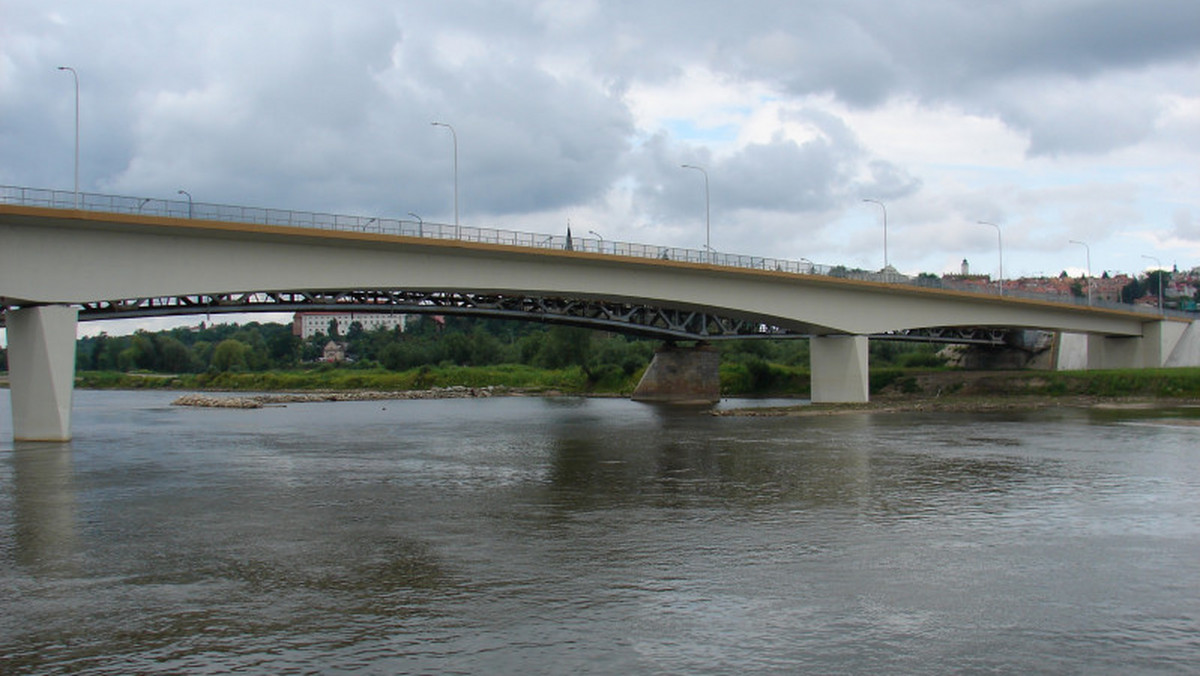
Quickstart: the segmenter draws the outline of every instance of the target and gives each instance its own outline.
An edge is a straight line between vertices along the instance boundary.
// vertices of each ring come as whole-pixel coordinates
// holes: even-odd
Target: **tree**
[[[1131,304],[1144,295],[1144,291],[1140,282],[1136,279],[1132,279],[1129,283],[1122,287],[1120,294],[1121,303]]]
[[[234,333],[231,338],[242,343],[248,347],[245,356],[245,370],[258,371],[267,369],[270,365],[266,343],[259,329],[260,325],[252,322]]]
[[[193,370],[193,356],[191,350],[179,340],[169,336],[160,336],[158,340],[158,354],[159,358],[157,368],[172,373],[185,373]]]
[[[195,368],[200,371],[206,370],[211,363],[212,355],[214,347],[212,343],[206,340],[202,340],[194,343],[191,348],[195,364]]]
[[[138,360],[141,354],[136,347],[130,346],[120,351],[117,357],[117,368],[122,371],[128,372],[138,368]]]
[[[574,365],[582,366],[587,370],[592,331],[588,329],[564,326],[554,326],[548,331],[546,339],[535,359],[535,365],[551,369],[558,369]]]
[[[294,335],[291,330],[283,331],[276,330],[266,339],[268,356],[273,367],[287,367],[294,366],[298,358],[301,343],[300,338]]]
[[[219,342],[213,351],[211,366],[218,371],[224,372],[229,371],[244,371],[247,367],[247,359],[251,347],[235,339],[226,339]]]
[[[1143,294],[1151,294],[1155,296],[1164,295],[1169,287],[1172,280],[1171,272],[1163,270],[1153,270],[1147,274],[1145,282],[1143,284]],[[1160,295],[1160,288],[1162,292]]]
[[[134,350],[133,357],[133,367],[145,370],[154,370],[158,365],[158,356],[152,335],[142,329],[132,336],[130,349]]]

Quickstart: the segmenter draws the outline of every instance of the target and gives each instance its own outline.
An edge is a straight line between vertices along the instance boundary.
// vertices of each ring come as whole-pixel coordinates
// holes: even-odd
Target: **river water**
[[[527,398],[298,404],[247,411],[171,407],[175,393],[79,391],[71,444],[13,444],[7,391],[0,392],[0,673],[11,674],[439,674],[1020,673],[1141,674],[1197,673],[1200,655],[1200,412],[1190,409],[1138,411],[1059,409],[996,413],[863,413],[810,417],[718,417],[609,399]]]

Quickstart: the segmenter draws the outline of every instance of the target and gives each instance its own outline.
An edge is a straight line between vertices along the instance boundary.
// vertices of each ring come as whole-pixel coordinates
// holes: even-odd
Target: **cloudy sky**
[[[1200,265],[1200,6],[1196,0],[879,0],[681,1],[496,0],[420,2],[360,0],[0,0],[0,184],[72,189],[75,98],[69,66],[80,76],[82,190],[169,199],[185,188],[198,201],[396,217],[415,212],[428,221],[453,221],[452,139],[435,121],[453,124],[458,140],[461,221],[465,224],[549,233],[596,231],[607,239],[701,248],[705,241],[704,177],[680,164],[702,165],[710,180],[711,242],[715,250],[879,269],[884,261],[883,209],[866,198],[886,204],[888,261],[902,272],[950,272],[968,258],[973,272],[997,275],[999,259],[996,224],[1000,227],[1005,277],[1084,271],[1089,244],[1092,271],[1136,272],[1155,265],[1147,256],[1184,269]]]

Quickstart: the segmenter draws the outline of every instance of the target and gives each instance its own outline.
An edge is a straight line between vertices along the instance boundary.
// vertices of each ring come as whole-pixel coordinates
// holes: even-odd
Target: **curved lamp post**
[[[186,195],[188,202],[188,218],[191,219],[193,218],[193,201],[192,197],[188,191],[180,189],[177,194]]]
[[[69,71],[73,76],[75,91],[75,136],[74,159],[74,202],[76,210],[80,208],[79,180],[79,150],[80,144],[79,139],[80,135],[79,114],[79,85],[78,74],[74,68],[67,66],[59,66],[57,70],[64,71]]]
[[[887,221],[887,213],[885,204],[881,201],[873,199],[865,198],[863,202],[876,204],[880,206],[882,210],[883,222],[883,239],[884,265],[883,269],[885,278],[889,275],[888,244]]]
[[[999,295],[1003,295],[1004,292],[1003,287],[1004,280],[1003,271],[1003,260],[1002,247],[1001,228],[996,224],[984,221],[978,221],[979,224],[988,225],[993,227],[997,230],[999,258]]]
[[[589,230],[588,233],[595,236],[599,241],[598,248],[598,252],[603,253],[603,247],[605,239],[602,235],[594,230]]]
[[[423,219],[419,215],[415,213],[410,211],[407,215],[414,217],[418,222],[418,236],[423,238]]]
[[[450,132],[452,136],[453,146],[453,166],[454,188],[454,215],[456,231],[455,239],[459,239],[459,218],[458,195],[458,155],[457,136],[454,127],[447,123],[434,121],[430,124],[433,126],[439,126],[447,128]]]
[[[1080,245],[1085,248],[1087,265],[1087,291],[1088,305],[1092,306],[1092,290],[1090,258],[1090,248],[1087,243],[1075,240],[1069,240],[1069,243]]]
[[[681,168],[693,169],[702,173],[704,177],[705,189],[706,219],[706,256],[710,264],[712,262],[711,245],[710,235],[711,231],[710,224],[710,205],[709,178],[706,170],[699,166],[688,164],[682,164]]]

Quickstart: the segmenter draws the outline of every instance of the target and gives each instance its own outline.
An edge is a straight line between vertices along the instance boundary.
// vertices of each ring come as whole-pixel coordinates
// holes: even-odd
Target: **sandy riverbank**
[[[377,401],[462,398],[487,398],[495,396],[524,396],[525,392],[503,387],[492,387],[472,388],[458,386],[454,387],[420,390],[387,392],[379,391],[336,391],[301,393],[272,393],[243,395],[202,393],[190,393],[173,400],[172,405],[198,407],[251,409],[298,403],[350,401]]]

